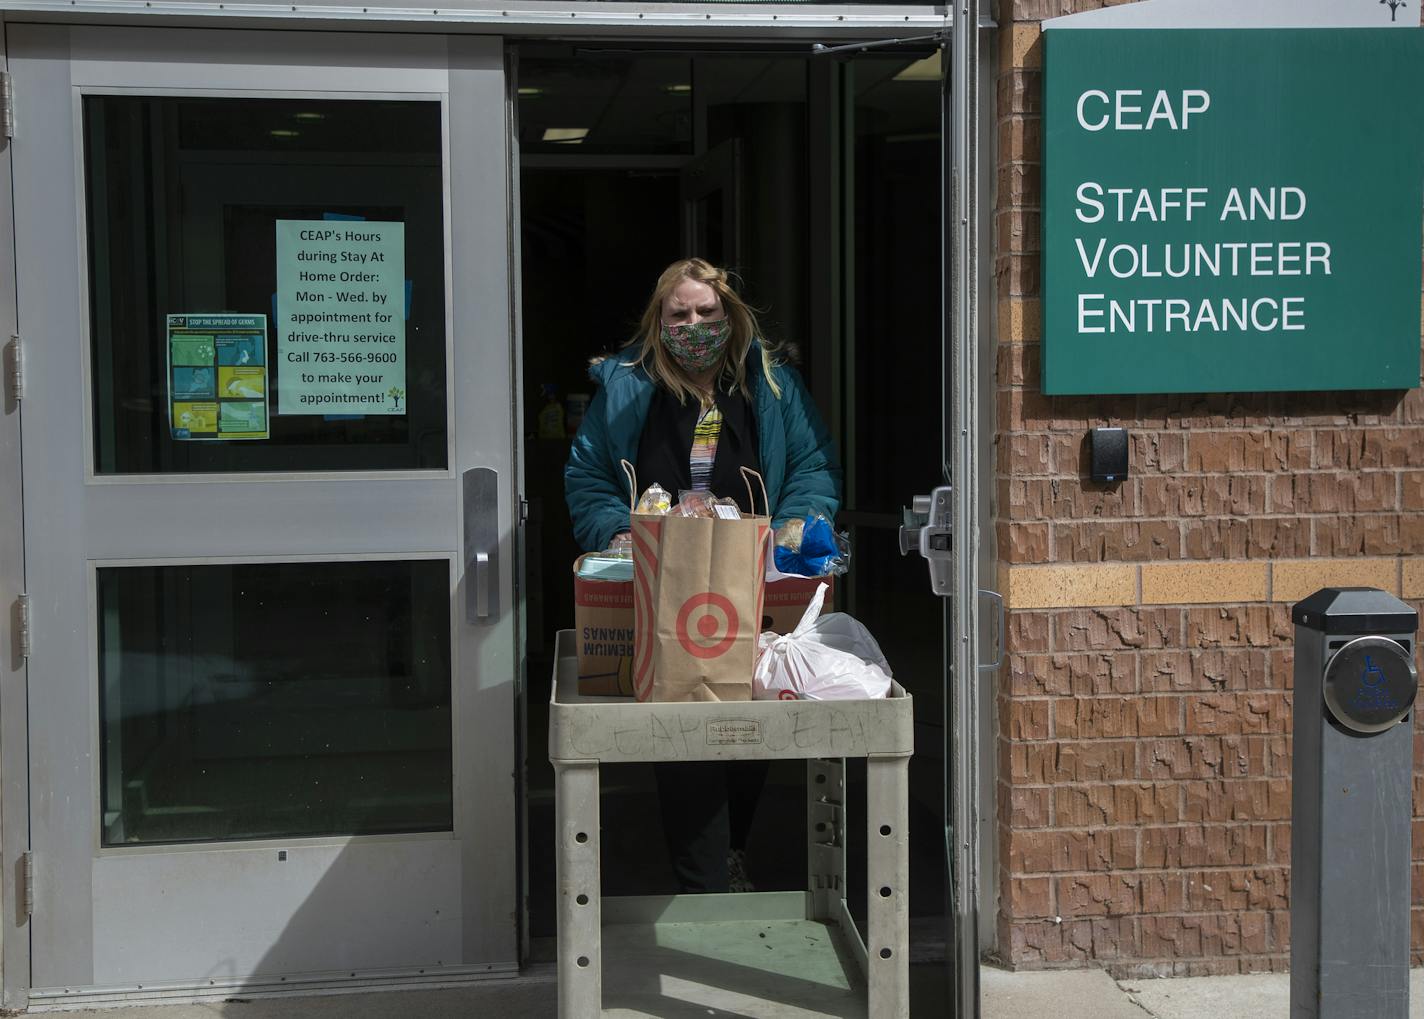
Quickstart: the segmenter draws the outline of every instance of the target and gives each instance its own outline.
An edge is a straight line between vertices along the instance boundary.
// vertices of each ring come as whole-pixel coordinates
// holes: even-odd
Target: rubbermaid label
[[[739,745],[759,745],[763,743],[762,722],[752,719],[728,719],[707,723],[707,744],[714,746]]]

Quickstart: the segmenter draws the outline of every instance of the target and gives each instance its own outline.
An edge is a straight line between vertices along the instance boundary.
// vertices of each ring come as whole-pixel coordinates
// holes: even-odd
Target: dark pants
[[[654,765],[665,836],[673,866],[684,892],[728,892],[727,855],[731,849],[745,850],[755,808],[770,768],[767,761],[669,763]]]

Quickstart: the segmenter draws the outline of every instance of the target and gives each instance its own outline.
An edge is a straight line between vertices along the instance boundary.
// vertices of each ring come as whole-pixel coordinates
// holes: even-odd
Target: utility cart
[[[549,756],[555,770],[559,1013],[561,1019],[592,1019],[605,1015],[660,1015],[659,1002],[680,1014],[705,1014],[711,1009],[749,1016],[829,1015],[892,1019],[908,1017],[908,762],[913,750],[912,699],[897,682],[881,700],[636,703],[632,698],[582,696],[578,693],[574,630],[559,633],[550,711]],[[748,759],[804,759],[807,763],[807,886],[804,892],[621,897],[603,900],[600,893],[600,764],[608,763],[740,760]],[[846,903],[846,757],[867,759],[867,941],[861,938]]]

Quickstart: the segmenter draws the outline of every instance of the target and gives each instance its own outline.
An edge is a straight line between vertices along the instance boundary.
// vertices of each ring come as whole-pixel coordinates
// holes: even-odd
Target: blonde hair
[[[759,336],[760,329],[753,311],[732,288],[727,271],[696,257],[677,261],[667,267],[659,277],[635,334],[628,342],[628,348],[637,348],[637,355],[627,364],[642,366],[654,383],[663,385],[685,404],[690,396],[701,401],[702,397],[667,351],[662,341],[662,307],[665,300],[683,281],[690,280],[706,284],[718,295],[730,326],[730,337],[724,352],[720,376],[731,382],[733,391],[746,388],[746,356],[753,342],[760,340],[762,373],[777,399],[781,397],[781,388],[774,378],[773,369],[779,362],[779,349]]]

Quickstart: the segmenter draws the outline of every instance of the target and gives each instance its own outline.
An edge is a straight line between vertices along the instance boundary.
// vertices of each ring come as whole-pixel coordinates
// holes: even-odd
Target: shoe
[[[728,886],[730,893],[748,893],[755,892],[756,888],[749,879],[746,870],[746,854],[744,850],[731,850],[728,854],[727,858],[729,881]]]

